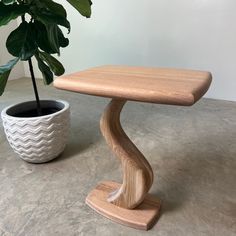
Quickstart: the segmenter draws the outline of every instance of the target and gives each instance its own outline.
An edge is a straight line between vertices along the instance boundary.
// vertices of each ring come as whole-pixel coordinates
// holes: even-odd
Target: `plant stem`
[[[30,71],[31,77],[32,82],[35,96],[37,105],[37,111],[39,116],[40,116],[42,115],[42,111],[39,97],[36,83],[34,72],[31,57],[28,61]]]
[[[41,116],[42,115],[42,111],[39,97],[36,83],[33,67],[32,60],[33,59],[29,58],[28,61],[31,77],[32,82],[35,96],[36,99],[37,109],[38,116]],[[25,15],[23,15],[21,16],[22,22],[25,22]]]

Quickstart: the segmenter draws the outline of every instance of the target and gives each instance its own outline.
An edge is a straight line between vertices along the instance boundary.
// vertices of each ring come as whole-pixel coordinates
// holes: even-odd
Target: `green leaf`
[[[59,15],[65,18],[67,17],[67,14],[65,8],[60,4],[56,3],[51,0],[41,0],[40,2],[44,4],[44,6],[50,10],[50,11]]]
[[[57,53],[60,54],[60,46],[58,34],[58,30],[57,27],[59,27],[55,24],[47,24],[46,27],[48,40],[51,48]]]
[[[15,3],[10,5],[5,5],[4,2],[0,2],[0,26],[5,25],[8,23],[12,20],[24,14],[28,11],[28,6],[26,5],[19,5]],[[8,2],[10,2],[9,0]]]
[[[35,56],[37,60],[38,64],[38,66],[42,74],[43,75],[44,83],[48,85],[53,82],[53,74],[50,69],[37,54]]]
[[[3,4],[7,5],[12,4],[16,2],[16,0],[2,0]]]
[[[58,53],[59,51],[58,44],[57,42],[55,46],[54,43],[55,40],[54,40],[51,42],[48,37],[48,32],[44,24],[38,21],[34,21],[34,27],[36,31],[36,42],[39,48],[44,51],[50,54]],[[59,44],[60,46],[60,43]]]
[[[2,66],[0,66],[0,74],[1,74],[12,69],[19,60],[19,58],[15,58],[11,60],[6,64]]]
[[[40,11],[36,8],[33,13],[35,19],[42,22],[47,28],[48,23],[49,24],[55,24],[63,26],[68,29],[69,32],[70,30],[70,22],[67,20],[66,15],[64,16],[61,15],[56,12],[53,12],[45,8],[41,8]]]
[[[65,47],[69,45],[69,41],[68,38],[65,38],[63,33],[61,29],[56,25],[51,26],[48,26],[48,30],[44,24],[38,21],[35,21],[34,23],[34,27],[36,31],[36,42],[38,46],[41,50],[46,52],[50,54],[59,53],[59,48],[61,47]],[[52,33],[55,31],[53,30],[57,31],[55,35]]]
[[[58,33],[58,38],[60,47],[67,47],[69,44],[69,39],[65,37],[64,36],[63,32],[62,31],[59,27],[57,27]]]
[[[45,52],[40,52],[39,50],[39,56],[42,60],[46,62],[47,64],[56,76],[60,76],[60,75],[64,74],[65,70],[63,66],[56,58]]]
[[[5,89],[8,79],[8,78],[10,74],[11,70],[7,71],[0,75],[0,97],[2,95]]]
[[[19,27],[12,32],[11,33],[7,39],[6,45],[9,53],[16,57],[22,58],[20,59],[22,60],[27,60],[34,55],[35,52],[37,48],[37,45],[35,41],[35,31],[33,26],[32,23],[22,22]]]
[[[88,18],[91,16],[91,8],[92,2],[89,0],[67,0],[80,14]]]
[[[12,69],[15,65],[18,62],[19,58],[15,58],[15,59],[10,60],[6,65],[0,66],[0,96],[2,95],[5,89],[5,87],[7,83],[8,78]]]

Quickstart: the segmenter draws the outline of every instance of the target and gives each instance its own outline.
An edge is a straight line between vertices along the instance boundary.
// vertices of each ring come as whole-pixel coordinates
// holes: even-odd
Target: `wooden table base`
[[[151,228],[156,222],[158,218],[160,210],[161,205],[159,200],[148,194],[146,196],[143,202],[139,206],[132,210],[123,208],[115,205],[107,201],[109,194],[122,186],[118,183],[112,182],[101,182],[95,189],[90,192],[86,199],[86,204],[96,211],[100,214],[114,221],[123,225],[142,230],[147,230]]]
[[[86,202],[88,205],[101,214],[117,222],[134,228],[148,230],[154,223],[159,215],[160,205],[160,201],[147,194],[153,182],[153,173],[150,165],[143,155],[132,142],[125,133],[120,124],[120,113],[126,101],[119,99],[112,99],[112,100],[103,113],[100,124],[101,131],[107,143],[111,148],[116,156],[120,159],[123,171],[123,181],[122,185],[112,182],[106,182],[99,185],[88,195]]]

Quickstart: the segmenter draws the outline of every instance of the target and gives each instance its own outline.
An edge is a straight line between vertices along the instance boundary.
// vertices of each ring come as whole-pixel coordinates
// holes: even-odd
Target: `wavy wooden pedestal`
[[[112,100],[103,113],[100,124],[102,133],[115,155],[120,159],[123,171],[123,182],[121,185],[113,182],[104,182],[98,185],[86,198],[86,203],[92,208],[104,216],[117,222],[134,228],[147,230],[154,224],[157,219],[160,209],[160,201],[148,194],[148,192],[153,182],[153,173],[150,165],[142,154],[130,140],[122,129],[120,122],[120,113],[126,101],[129,100],[162,104],[186,106],[191,106],[201,98],[207,91],[211,83],[212,77],[209,72],[201,71],[177,69],[121,66],[101,66],[78,72],[58,78],[54,83],[55,87],[66,90],[87,94],[112,98]]]
[[[116,156],[120,159],[123,171],[123,181],[122,185],[112,182],[104,182],[100,184],[90,193],[86,199],[86,203],[95,210],[101,214],[113,220],[125,225],[136,228],[146,230],[150,228],[158,217],[160,208],[160,201],[147,194],[153,182],[153,173],[151,167],[143,155],[131,141],[125,133],[120,124],[120,113],[126,101],[125,100],[113,99],[107,107],[102,116],[100,123],[101,130],[104,137]]]

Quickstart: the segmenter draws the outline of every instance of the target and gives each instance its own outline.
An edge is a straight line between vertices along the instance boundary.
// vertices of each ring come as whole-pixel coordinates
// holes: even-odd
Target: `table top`
[[[212,78],[211,73],[203,71],[187,70],[181,69],[159,68],[137,67],[125,66],[102,66],[93,68],[83,71],[59,77],[54,82],[54,86],[57,88],[92,95],[138,101],[174,105],[192,105],[204,95],[210,86]]]

